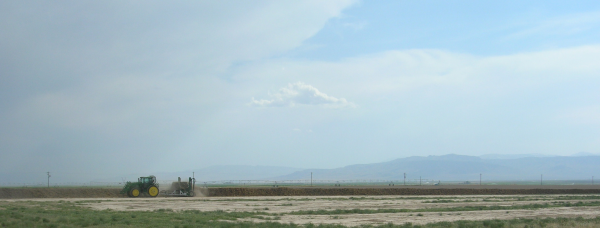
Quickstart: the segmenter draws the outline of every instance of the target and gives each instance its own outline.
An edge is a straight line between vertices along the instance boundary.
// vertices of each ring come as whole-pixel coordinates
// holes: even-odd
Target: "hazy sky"
[[[186,170],[217,165],[268,165],[307,168],[333,168],[352,164],[380,162],[407,156],[457,153],[466,155],[531,153],[568,155],[580,152],[600,153],[600,1],[351,1],[27,1],[0,0],[0,177],[6,180],[20,172],[26,178],[50,171],[62,176],[96,176],[135,172],[149,173]]]

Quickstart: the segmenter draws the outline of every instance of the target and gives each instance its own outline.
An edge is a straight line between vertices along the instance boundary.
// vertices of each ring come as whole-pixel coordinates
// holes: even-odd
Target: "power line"
[[[49,189],[49,178],[51,177],[50,172],[47,172],[47,177],[48,179],[47,186]]]

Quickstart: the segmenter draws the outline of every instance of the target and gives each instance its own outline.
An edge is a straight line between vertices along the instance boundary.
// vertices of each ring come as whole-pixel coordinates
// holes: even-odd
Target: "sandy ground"
[[[557,217],[576,217],[593,218],[600,215],[599,207],[588,208],[559,208],[532,210],[512,210],[507,214],[505,210],[493,211],[452,212],[425,212],[419,213],[423,216],[417,216],[417,213],[391,213],[369,214],[351,214],[334,216],[330,215],[307,215],[297,216],[287,215],[283,216],[277,222],[303,224],[307,223],[320,224],[339,224],[347,226],[355,226],[367,224],[376,225],[388,223],[401,224],[409,222],[415,224],[425,224],[434,222],[466,220],[512,219],[516,218]],[[254,221],[259,222],[255,218]]]
[[[187,197],[127,198],[68,198],[58,199],[54,198],[40,199],[11,199],[3,201],[53,201],[62,200],[76,202],[83,207],[87,207],[98,210],[111,209],[121,211],[150,211],[160,209],[214,211],[221,210],[229,212],[240,211],[257,211],[273,214],[265,217],[276,219],[274,222],[304,224],[308,223],[319,224],[340,224],[348,226],[354,226],[366,224],[374,225],[387,223],[402,224],[409,222],[417,224],[446,221],[528,218],[551,217],[578,217],[591,218],[600,216],[600,207],[571,207],[549,208],[530,210],[501,210],[479,211],[445,212],[425,212],[358,214],[324,215],[292,215],[286,214],[295,211],[318,210],[353,209],[420,209],[427,208],[493,205],[503,206],[520,205],[538,203],[542,204],[559,201],[566,202],[579,202],[600,201],[600,200],[558,200],[559,195],[518,195],[514,196],[498,195],[478,196],[352,196],[319,197],[303,196],[279,197]],[[434,200],[453,200],[449,203],[427,203]],[[264,222],[264,219],[246,219],[245,221]],[[584,195],[574,195],[579,197]]]

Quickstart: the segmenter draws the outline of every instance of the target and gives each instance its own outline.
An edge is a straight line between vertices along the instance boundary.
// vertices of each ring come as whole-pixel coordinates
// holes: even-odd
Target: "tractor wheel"
[[[159,190],[158,187],[154,186],[152,186],[148,189],[148,193],[151,197],[155,197],[159,194]]]
[[[140,191],[138,187],[134,187],[130,189],[129,195],[132,197],[138,197],[140,195]]]
[[[190,197],[194,197],[195,196],[195,192],[194,191],[190,191],[189,194]]]

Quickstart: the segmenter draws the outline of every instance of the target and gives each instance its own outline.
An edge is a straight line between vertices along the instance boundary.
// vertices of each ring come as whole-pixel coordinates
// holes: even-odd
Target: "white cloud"
[[[433,86],[452,88],[458,88],[463,92],[470,91],[483,94],[510,94],[516,91],[526,91],[525,88],[539,88],[569,82],[573,83],[585,80],[594,80],[600,71],[600,66],[596,61],[600,56],[600,45],[588,45],[576,47],[498,56],[480,56],[430,49],[399,50],[389,51],[335,61],[290,61],[286,60],[266,62],[262,65],[255,65],[241,72],[236,78],[241,81],[255,81],[262,84],[266,81],[276,84],[300,78],[321,85],[328,85],[328,92],[334,94],[344,94],[345,98],[364,104],[364,98],[375,100],[384,97],[395,97],[405,92],[416,91]],[[286,68],[284,77],[280,70],[282,66]]]
[[[547,20],[539,21],[534,20],[528,23],[529,27],[518,32],[506,36],[506,39],[519,39],[531,36],[542,35],[550,35],[554,36],[567,35],[571,35],[587,31],[596,29],[600,21],[600,12],[596,11],[592,12],[573,14],[559,17]]]
[[[285,107],[289,106],[292,107],[298,105],[318,105],[326,107],[333,107],[337,108],[346,107],[355,107],[357,106],[343,98],[337,98],[321,92],[316,88],[301,82],[297,82],[295,83],[291,83],[286,87],[281,88],[276,94],[270,94],[272,99],[267,100],[263,99],[259,100],[252,98],[250,105],[261,107]]]

